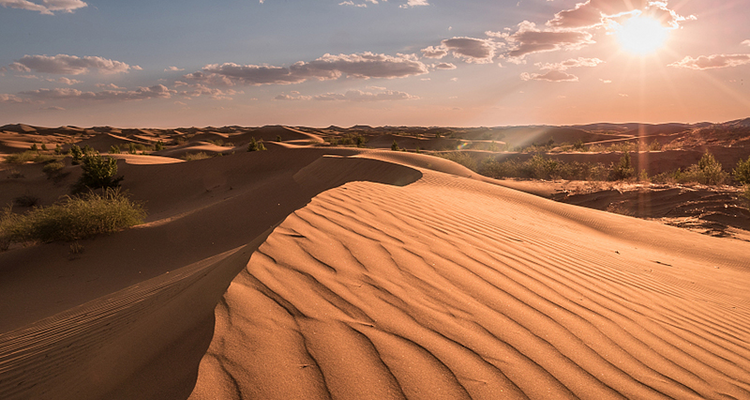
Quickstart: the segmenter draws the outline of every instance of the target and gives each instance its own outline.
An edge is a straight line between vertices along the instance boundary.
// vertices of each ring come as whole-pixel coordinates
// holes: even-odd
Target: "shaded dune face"
[[[747,243],[730,243],[631,218],[559,204],[483,183],[424,170],[422,179],[404,188],[368,182],[351,182],[316,196],[311,203],[289,216],[253,254],[246,268],[234,279],[216,309],[215,335],[201,363],[192,399],[327,399],[475,399],[638,398],[659,399],[750,398],[750,338]]]

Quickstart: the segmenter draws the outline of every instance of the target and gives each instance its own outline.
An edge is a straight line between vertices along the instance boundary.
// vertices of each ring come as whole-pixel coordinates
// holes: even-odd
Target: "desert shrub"
[[[54,151],[56,155],[61,155],[63,154],[63,150],[61,145],[57,143]]]
[[[278,142],[282,142],[282,139],[280,135],[277,135],[276,140]]]
[[[154,146],[154,151],[160,151],[164,149],[164,145],[163,141],[159,140]]]
[[[42,143],[41,146],[41,150],[43,151],[47,151],[48,149],[45,143]]]
[[[395,139],[394,139],[391,146],[391,150],[394,151],[398,151],[400,150],[399,146],[396,141]]]
[[[635,175],[635,171],[632,165],[631,160],[630,153],[626,152],[620,159],[618,163],[612,165],[611,169],[610,180],[623,180],[631,178]]]
[[[478,169],[479,173],[496,179],[510,177],[538,179],[594,180],[606,180],[610,174],[608,170],[602,163],[585,163],[575,162],[567,163],[560,161],[550,159],[541,155],[536,155],[530,159],[523,162],[516,160],[500,161],[490,158],[484,160]]]
[[[728,180],[729,174],[722,170],[722,165],[717,161],[713,155],[706,151],[706,152],[699,161],[697,165],[697,169],[692,166],[687,171],[695,176],[696,181],[703,184],[716,185],[725,183]]]
[[[111,145],[109,150],[108,153],[111,154],[121,154],[121,151],[118,145]]]
[[[29,162],[34,161],[38,154],[33,151],[28,150],[20,153],[11,154],[5,157],[5,162],[12,164],[20,165]]]
[[[586,149],[585,145],[582,139],[580,139],[574,143],[572,147],[573,150],[575,151],[584,152]]]
[[[72,145],[70,149],[70,153],[72,158],[72,165],[76,165],[80,163],[82,159],[84,154],[81,148],[77,145]]]
[[[81,166],[83,172],[81,177],[78,182],[74,185],[74,193],[80,192],[86,189],[114,188],[118,186],[120,181],[124,179],[122,176],[116,176],[118,168],[116,159],[109,157],[104,157],[97,154],[88,154],[83,157]]]
[[[262,140],[258,141],[253,137],[252,137],[247,150],[248,152],[257,151],[262,151],[267,150]]]
[[[30,150],[33,151],[37,151],[39,150],[37,145],[38,144],[34,143],[30,146]]]
[[[466,153],[457,151],[455,152],[438,153],[434,155],[444,158],[462,165],[473,171],[477,171],[478,167],[476,160]]]
[[[61,170],[65,167],[65,164],[59,161],[55,161],[44,165],[42,170],[47,176],[49,180],[60,174]]]
[[[7,249],[7,244],[15,242],[34,242],[69,241],[87,238],[100,234],[113,232],[142,223],[146,214],[143,206],[132,201],[118,189],[108,189],[101,193],[90,192],[81,196],[68,197],[49,207],[35,208],[24,214],[15,214],[9,209],[4,210],[0,217],[0,241]]]
[[[30,194],[27,194],[14,198],[13,203],[14,204],[21,207],[33,207],[39,204],[40,199],[36,196]]]
[[[743,192],[741,193],[741,197],[745,202],[746,206],[750,209],[750,184],[746,184],[743,189]]]
[[[742,184],[746,185],[750,184],[750,157],[746,160],[740,160],[737,164],[735,168],[732,173],[734,180]]]
[[[183,156],[181,158],[187,161],[192,161],[201,160],[205,159],[212,158],[211,156],[204,152],[200,152],[198,153],[187,153]]]

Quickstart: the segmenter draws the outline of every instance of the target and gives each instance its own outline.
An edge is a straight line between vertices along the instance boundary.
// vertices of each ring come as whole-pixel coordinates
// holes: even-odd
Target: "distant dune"
[[[69,242],[15,247],[0,253],[0,399],[496,399],[619,398],[642,399],[750,399],[750,242],[703,235],[660,223],[557,202],[514,189],[443,158],[384,149],[404,137],[384,128],[297,128],[287,127],[154,130],[70,129],[0,126],[0,150],[18,154],[14,142],[70,145],[87,141],[104,146],[114,139],[144,143],[143,135],[168,143],[157,155],[117,154],[123,189],[148,209],[147,223],[122,232],[80,241],[84,252],[71,255]],[[66,194],[81,172],[67,160],[60,179],[48,179],[38,162],[0,167],[0,200],[6,204],[28,192],[46,206]],[[385,138],[381,149],[321,145],[333,135],[339,140],[370,130],[367,136]],[[411,141],[466,141],[437,128],[424,128]],[[193,161],[178,160],[196,146],[206,153],[214,145],[216,156]],[[269,151],[246,152],[252,138],[264,140]]]

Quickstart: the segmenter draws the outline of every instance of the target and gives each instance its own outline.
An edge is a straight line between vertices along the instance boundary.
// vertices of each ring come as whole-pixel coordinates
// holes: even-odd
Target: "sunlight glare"
[[[647,17],[637,16],[629,19],[617,29],[616,35],[619,43],[622,49],[634,54],[641,55],[652,53],[662,48],[668,36],[668,29],[664,27],[657,20]]]

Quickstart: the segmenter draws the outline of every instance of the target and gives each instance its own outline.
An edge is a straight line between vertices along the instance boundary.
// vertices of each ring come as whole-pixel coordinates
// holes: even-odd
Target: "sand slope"
[[[277,227],[230,286],[216,310],[215,334],[201,365],[192,399],[241,398],[311,399],[320,398],[358,399],[557,398],[750,398],[750,312],[748,244],[707,237],[651,222],[565,205],[464,178],[423,170],[424,178],[403,188],[367,182],[352,182],[319,195]]]
[[[191,162],[136,164],[139,157],[118,162],[124,188],[149,209],[149,219],[142,227],[82,242],[86,252],[70,257],[67,244],[47,244],[0,253],[0,399],[351,398],[493,398],[750,398],[750,270],[748,242],[712,238],[655,223],[554,202],[475,179],[472,172],[451,162],[422,155],[371,150],[269,146],[270,151],[238,154]],[[44,179],[39,171],[29,177],[30,184]]]

